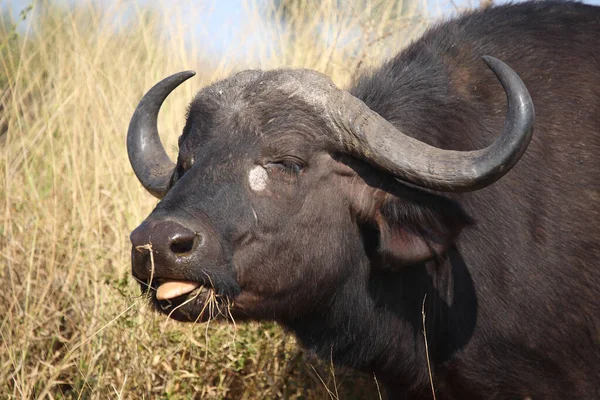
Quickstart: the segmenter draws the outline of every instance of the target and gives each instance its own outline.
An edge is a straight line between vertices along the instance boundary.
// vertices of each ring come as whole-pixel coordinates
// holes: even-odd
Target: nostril
[[[172,253],[179,255],[191,252],[195,247],[197,243],[197,235],[193,234],[189,235],[175,235],[171,240],[170,249]]]

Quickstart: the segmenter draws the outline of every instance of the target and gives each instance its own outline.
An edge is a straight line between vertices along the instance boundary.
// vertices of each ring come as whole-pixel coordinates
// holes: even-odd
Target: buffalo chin
[[[142,294],[147,295],[154,310],[166,315],[170,318],[182,322],[205,322],[213,320],[230,320],[231,318],[229,310],[233,303],[227,296],[222,296],[215,293],[213,288],[206,286],[201,286],[193,291],[167,300],[158,300],[156,296],[156,289],[152,287],[149,291],[146,285],[142,285]]]

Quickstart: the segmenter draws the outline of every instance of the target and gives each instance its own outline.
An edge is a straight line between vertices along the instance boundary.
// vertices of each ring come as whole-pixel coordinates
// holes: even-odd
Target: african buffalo
[[[182,72],[162,80],[143,97],[132,118],[126,140],[131,164],[143,186],[162,201],[132,235],[132,271],[159,309],[182,321],[206,320],[221,315],[223,320],[275,320],[294,333],[306,348],[337,363],[375,374],[385,385],[391,398],[432,398],[428,361],[438,399],[492,398],[496,399],[531,398],[535,399],[600,398],[600,8],[573,2],[548,1],[505,5],[472,12],[430,29],[424,36],[373,72],[360,77],[348,92],[337,88],[328,77],[311,70],[244,71],[201,90],[190,104],[176,165],[167,157],[159,138],[155,120],[165,97],[194,72]],[[203,309],[210,299],[218,310]]]

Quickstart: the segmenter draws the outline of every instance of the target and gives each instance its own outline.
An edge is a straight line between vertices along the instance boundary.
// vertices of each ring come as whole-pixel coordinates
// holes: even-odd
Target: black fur
[[[235,297],[235,319],[276,320],[294,332],[305,346],[324,358],[375,374],[387,387],[391,398],[431,398],[421,312],[424,305],[431,366],[438,399],[512,399],[530,397],[534,399],[600,398],[600,8],[577,3],[551,1],[499,6],[477,11],[439,25],[383,66],[359,79],[350,92],[407,134],[441,148],[461,150],[484,148],[501,133],[506,111],[505,92],[480,57],[487,54],[503,60],[519,74],[532,94],[537,116],[534,136],[523,158],[504,178],[487,188],[471,193],[444,196],[407,185],[336,149],[318,114],[303,102],[262,83],[276,80],[280,71],[248,71],[202,90],[190,107],[171,190],[148,219],[176,218],[197,230],[209,229],[218,245],[188,266],[191,279],[199,270],[227,283],[227,296]],[[247,171],[255,165],[263,165],[269,173],[269,187],[257,194],[246,186]],[[211,260],[218,260],[223,269],[215,269]]]

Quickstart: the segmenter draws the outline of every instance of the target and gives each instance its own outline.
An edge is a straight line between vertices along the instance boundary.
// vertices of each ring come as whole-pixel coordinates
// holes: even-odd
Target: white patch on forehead
[[[250,188],[254,191],[261,191],[265,189],[267,185],[268,175],[267,171],[261,166],[256,166],[250,170],[248,177],[249,184]]]

